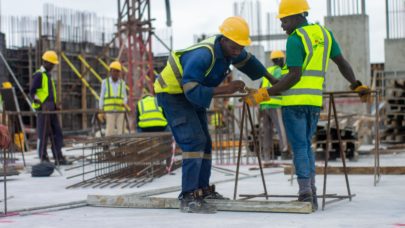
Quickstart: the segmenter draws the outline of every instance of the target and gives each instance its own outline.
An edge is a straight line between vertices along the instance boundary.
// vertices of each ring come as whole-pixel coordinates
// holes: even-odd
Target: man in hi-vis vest
[[[262,156],[265,162],[275,158],[277,154],[275,153],[273,144],[274,128],[275,126],[279,140],[279,149],[283,157],[287,157],[288,149],[285,132],[284,125],[282,121],[281,111],[282,101],[282,96],[271,96],[270,100],[261,102],[260,105],[260,121],[262,125],[260,129],[262,134],[261,143],[263,151]],[[286,68],[284,60],[285,56],[283,52],[279,50],[275,50],[270,53],[269,59],[273,62],[273,66],[267,68],[268,72],[272,75],[277,79],[279,79],[288,73],[288,69]],[[264,77],[263,77],[260,88],[268,88],[272,86],[270,82]]]
[[[99,109],[100,109],[106,112],[105,116],[106,122],[106,136],[109,136],[124,133],[125,107],[127,103],[126,82],[120,78],[120,76],[122,69],[120,62],[114,61],[109,65],[110,71],[110,76],[103,80],[102,83],[99,104]],[[104,119],[104,114],[99,112],[98,117],[100,119]]]
[[[244,92],[245,82],[237,80],[223,86],[217,87],[227,76],[231,64],[254,80],[259,79],[264,75],[268,76],[270,81],[275,82],[276,80],[270,76],[263,65],[252,55],[245,50],[245,46],[250,45],[249,26],[242,17],[228,17],[219,28],[221,34],[216,35],[190,47],[182,50],[171,52],[167,64],[154,83],[154,88],[158,101],[164,112],[175,139],[182,150],[182,190],[179,197],[180,201],[180,211],[188,213],[216,213],[216,207],[208,203],[203,199],[224,199],[224,197],[217,193],[214,186],[209,185],[211,171],[212,143],[207,124],[207,111],[214,95],[225,94],[232,94],[236,92]]]
[[[164,116],[162,108],[158,105],[157,100],[155,97],[148,94],[143,97],[137,104],[137,132],[141,133],[142,132],[159,132],[166,131],[167,127],[167,121]]]
[[[311,141],[316,129],[322,103],[322,94],[324,81],[328,67],[329,59],[336,63],[342,75],[350,84],[350,89],[357,92],[363,102],[367,102],[370,92],[369,88],[356,79],[352,67],[345,59],[342,54],[339,46],[333,36],[332,32],[320,25],[316,24],[309,24],[306,18],[308,14],[309,6],[306,0],[281,0],[279,7],[279,12],[278,17],[281,21],[281,26],[288,35],[286,47],[286,62],[289,72],[286,76],[282,77],[273,87],[267,89],[268,94],[275,95],[282,93],[283,107],[282,106],[283,119],[286,130],[288,140],[292,148],[294,155],[294,162],[299,188],[298,201],[311,202],[314,210],[318,209],[315,181],[315,161],[313,152],[311,149]],[[252,100],[255,102],[263,101],[255,94],[251,94]]]
[[[42,57],[43,63],[40,69],[34,74],[30,91],[30,95],[33,99],[32,107],[39,111],[53,111],[61,109],[56,103],[57,97],[55,85],[54,81],[51,77],[51,72],[55,65],[59,64],[58,57],[55,51],[46,51]],[[63,136],[58,117],[56,114],[46,114],[38,113],[37,118],[37,133],[38,137],[37,150],[41,161],[49,162],[49,158],[47,152],[47,146],[48,136],[53,138],[54,145],[52,147],[52,151],[56,166],[57,165],[68,165],[69,163],[62,154]]]

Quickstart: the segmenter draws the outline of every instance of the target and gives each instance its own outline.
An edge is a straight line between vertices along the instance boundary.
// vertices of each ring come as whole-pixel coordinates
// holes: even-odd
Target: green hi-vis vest
[[[265,104],[274,105],[282,105],[282,96],[270,96],[271,99],[267,101],[264,101],[260,103],[261,105]],[[272,87],[272,86],[268,79],[264,77],[263,76],[261,87],[264,88]],[[276,70],[276,69],[280,68],[280,67],[276,65],[274,66],[268,67],[267,70],[270,74],[274,75]],[[284,75],[288,74],[288,69],[285,65],[281,70],[281,75],[279,78],[283,77]]]
[[[114,92],[112,86],[111,86],[109,78],[105,78],[106,85],[106,89],[107,93],[104,97],[103,108],[104,111],[125,111],[124,100],[124,96],[122,92],[122,88],[124,87],[124,83],[120,78],[120,84],[119,88],[117,92],[119,94],[114,94]]]
[[[49,95],[48,74],[47,76],[46,72],[42,72],[39,69],[36,73],[40,72],[42,73],[42,87],[37,89],[35,94],[41,103],[39,104],[34,102],[33,101],[32,106],[34,109],[38,109],[42,106],[40,105],[45,102]],[[56,95],[56,89],[55,84],[53,79],[51,79],[53,91],[55,105],[57,100]]]
[[[153,127],[163,127],[167,126],[167,121],[164,116],[163,116],[161,107],[158,106],[157,101],[154,97],[148,96],[138,102],[139,118],[138,126],[142,128]]]
[[[332,43],[332,39],[330,33],[322,26],[315,24],[296,29],[293,33],[296,33],[302,40],[306,55],[302,68],[301,80],[288,90],[282,93],[283,97],[283,106],[307,105],[322,107],[322,93],[324,84],[324,80],[328,67],[328,66]]]
[[[207,76],[211,71],[215,63],[215,59],[214,48],[215,40],[217,36],[213,36],[206,39],[201,42],[194,45],[188,48],[181,50],[175,51],[171,53],[168,59],[168,63],[159,76],[155,82],[154,87],[155,93],[160,93],[165,92],[171,94],[179,94],[183,93],[183,89],[181,85],[181,82],[183,74],[183,69],[180,62],[180,57],[185,53],[194,50],[198,48],[207,48],[211,52],[212,56],[211,64],[207,71],[206,70],[205,76]]]

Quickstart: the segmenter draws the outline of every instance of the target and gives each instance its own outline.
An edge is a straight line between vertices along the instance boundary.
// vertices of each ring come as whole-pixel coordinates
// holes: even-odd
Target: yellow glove
[[[353,91],[358,92],[360,98],[363,103],[370,102],[370,88],[368,86],[364,85],[359,81],[356,81],[356,84],[352,85],[351,88]]]
[[[250,93],[244,97],[244,101],[250,106],[254,106],[257,105],[261,102],[270,100],[270,97],[268,93],[267,88],[259,88],[259,89],[255,91]]]
[[[105,114],[103,113],[98,113],[97,116],[98,120],[102,123],[104,123],[105,119]]]

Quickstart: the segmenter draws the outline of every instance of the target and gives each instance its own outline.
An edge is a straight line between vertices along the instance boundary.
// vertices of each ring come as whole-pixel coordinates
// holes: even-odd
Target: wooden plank
[[[312,209],[311,204],[307,202],[287,201],[256,201],[234,200],[209,200],[208,202],[216,206],[219,211],[255,212],[300,213],[311,213]],[[89,195],[87,198],[87,202],[90,206],[109,207],[139,208],[144,209],[179,209],[179,200],[176,198],[144,197],[133,197],[121,195],[122,196],[93,195]]]
[[[373,175],[374,173],[374,167],[347,167],[347,173],[353,175]],[[395,166],[391,167],[380,167],[380,170],[381,174],[392,175],[405,175],[405,167],[403,166]],[[343,174],[343,167],[328,167],[327,170],[329,175],[330,174]],[[323,174],[324,172],[324,167],[316,167],[316,174]],[[284,170],[284,174],[289,175],[290,175],[291,171],[291,167],[285,167]]]

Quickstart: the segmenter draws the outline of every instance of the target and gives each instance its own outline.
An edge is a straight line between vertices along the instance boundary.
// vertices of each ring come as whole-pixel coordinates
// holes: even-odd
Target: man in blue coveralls
[[[244,92],[245,85],[243,81],[235,80],[224,86],[217,87],[225,78],[231,64],[254,80],[259,79],[264,75],[273,83],[277,81],[267,72],[265,67],[252,55],[245,50],[245,46],[250,46],[249,27],[246,21],[240,17],[228,17],[219,28],[221,34],[209,38],[186,49],[172,52],[165,67],[155,81],[154,86],[159,105],[163,108],[164,112],[177,143],[183,151],[182,172],[182,190],[179,197],[181,203],[180,210],[187,213],[216,213],[216,207],[207,203],[204,199],[226,199],[215,191],[215,187],[208,184],[211,172],[211,159],[212,143],[208,130],[206,109],[210,106],[213,95],[230,94],[237,92]]]
[[[340,48],[331,31],[320,25],[316,24],[308,24],[306,17],[308,14],[309,6],[306,0],[281,0],[279,7],[279,13],[278,17],[281,21],[281,26],[288,35],[286,47],[286,62],[289,73],[284,76],[272,87],[267,89],[268,94],[273,95],[282,94],[282,112],[288,140],[291,145],[294,155],[294,161],[299,189],[298,201],[311,202],[314,210],[318,209],[315,181],[315,162],[314,155],[311,149],[311,139],[316,130],[318,120],[322,104],[322,96],[324,81],[328,67],[329,59],[336,63],[342,75],[350,84],[350,89],[359,93],[360,98],[364,102],[368,101],[369,93],[369,88],[356,79],[351,65],[346,61],[341,52]],[[255,96],[266,91],[258,91],[257,94],[251,94],[255,99],[249,99],[254,103],[260,102],[260,96]]]

